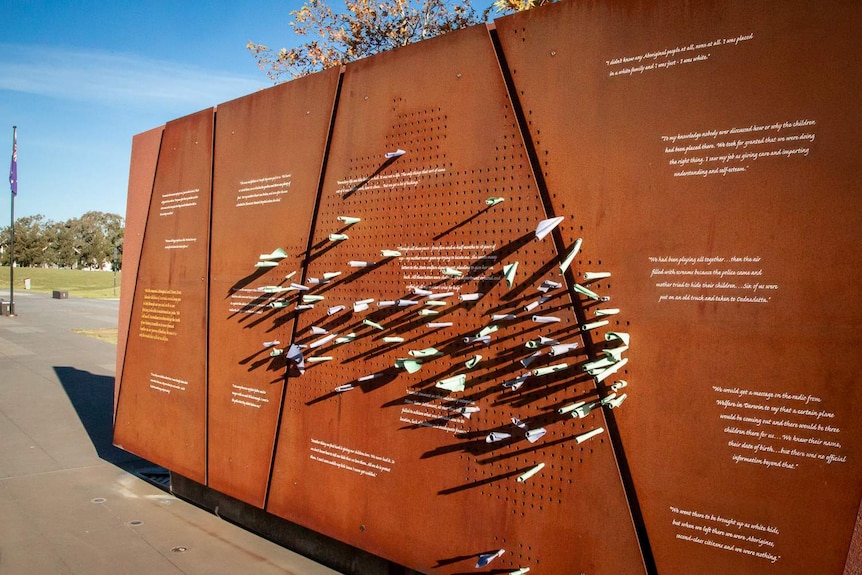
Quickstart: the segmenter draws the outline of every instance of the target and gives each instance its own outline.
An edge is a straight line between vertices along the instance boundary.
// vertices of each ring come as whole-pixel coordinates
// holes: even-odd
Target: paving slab
[[[16,317],[0,317],[0,535],[0,573],[94,575],[123,573],[174,574],[225,574],[340,575],[334,571],[241,528],[170,494],[166,489],[143,478],[154,465],[111,445],[115,346],[72,330],[116,327],[119,307],[118,300],[53,299],[50,294],[16,293]]]

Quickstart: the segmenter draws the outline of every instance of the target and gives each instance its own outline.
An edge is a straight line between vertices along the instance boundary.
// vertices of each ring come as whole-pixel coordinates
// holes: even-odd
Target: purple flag
[[[13,196],[17,195],[18,182],[17,173],[17,132],[13,130],[13,147],[10,170],[9,177],[10,185]]]

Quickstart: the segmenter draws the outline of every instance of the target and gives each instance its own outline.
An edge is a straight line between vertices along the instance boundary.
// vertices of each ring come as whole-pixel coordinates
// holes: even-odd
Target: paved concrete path
[[[338,575],[333,571],[265,540],[173,496],[139,476],[155,470],[151,464],[110,445],[116,346],[71,330],[116,327],[119,307],[117,300],[52,299],[50,294],[15,293],[17,317],[0,317],[0,574],[81,574],[265,574]]]

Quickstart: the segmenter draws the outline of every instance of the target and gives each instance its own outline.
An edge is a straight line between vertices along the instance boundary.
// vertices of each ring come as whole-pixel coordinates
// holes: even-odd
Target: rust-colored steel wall
[[[268,511],[424,572],[455,573],[474,568],[481,553],[506,549],[493,568],[509,571],[541,565],[549,572],[638,573],[642,563],[613,455],[604,433],[586,442],[582,434],[605,427],[600,409],[583,419],[557,413],[560,407],[580,399],[595,399],[594,385],[578,366],[584,359],[577,321],[564,285],[541,292],[544,281],[561,282],[553,239],[536,240],[535,228],[546,217],[488,33],[480,26],[347,66],[308,266],[307,290],[299,303],[314,301],[298,318],[297,342],[305,345],[306,374],[289,379]],[[568,354],[551,355],[551,346],[527,347],[541,337],[579,346]],[[568,364],[561,372],[524,379],[520,388],[507,388],[521,373]],[[463,391],[440,388],[442,379],[464,376]],[[402,360],[421,360],[418,371],[395,367]],[[502,269],[518,265],[509,287]],[[511,434],[511,438],[489,443],[490,433]],[[465,342],[488,330],[489,342]],[[528,479],[517,479],[540,464],[545,467]],[[339,216],[361,219],[347,228]],[[367,309],[353,310],[362,300],[372,300]],[[564,555],[553,552],[578,540]],[[504,198],[498,205],[488,205],[487,198]],[[492,319],[496,314],[512,314],[511,319]],[[559,321],[540,324],[534,316]],[[398,81],[421,69],[408,83]],[[468,418],[460,413],[464,409],[477,410]],[[387,248],[401,254],[386,258]],[[593,492],[602,502],[582,496]]]
[[[210,487],[261,508],[264,503],[283,391],[285,364],[283,352],[292,338],[295,310],[285,306],[290,284],[302,282],[302,267],[310,231],[339,74],[338,70],[331,70],[218,106],[213,189],[212,256],[210,287],[210,330],[208,434],[208,477]]]
[[[114,414],[116,412],[125,355],[131,311],[144,236],[156,169],[163,128],[159,127],[135,136],[132,141],[129,181],[122,255],[125,281],[121,283],[121,296],[118,323],[117,359],[114,392]]]
[[[851,416],[860,409],[860,237],[862,206],[858,198],[858,2],[701,2],[674,4],[648,2],[562,2],[501,19],[491,31],[480,25],[219,105],[214,151],[212,110],[169,123],[164,130],[133,305],[124,291],[124,325],[130,326],[116,416],[115,443],[219,491],[424,573],[664,573],[842,573],[862,492],[861,430]],[[201,203],[165,216],[162,201],[197,188]],[[167,318],[181,318],[166,343],[140,336]],[[211,265],[207,262],[210,176],[213,190]]]
[[[860,228],[862,213],[858,192],[859,65],[854,46],[860,22],[859,4],[790,2],[668,4],[633,2],[617,5],[566,3],[499,21],[499,35],[556,211],[573,214],[583,230],[564,234],[567,244],[582,236],[581,269],[612,272],[603,292],[621,312],[608,328],[630,331],[629,402],[615,413],[659,573],[841,573],[862,489],[858,426],[860,355]]]
[[[142,250],[130,320],[124,368],[120,387],[113,441],[119,446],[197,481],[205,483],[206,435],[207,288],[213,136],[213,110],[209,109],[165,124]]]

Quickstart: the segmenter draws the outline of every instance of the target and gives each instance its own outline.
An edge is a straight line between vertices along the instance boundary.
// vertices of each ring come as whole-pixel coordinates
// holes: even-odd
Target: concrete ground
[[[0,574],[149,574],[264,574],[339,575],[333,571],[174,497],[158,484],[161,469],[110,444],[116,346],[71,330],[117,327],[118,300],[52,299],[51,295],[15,291],[16,317],[0,317]]]

